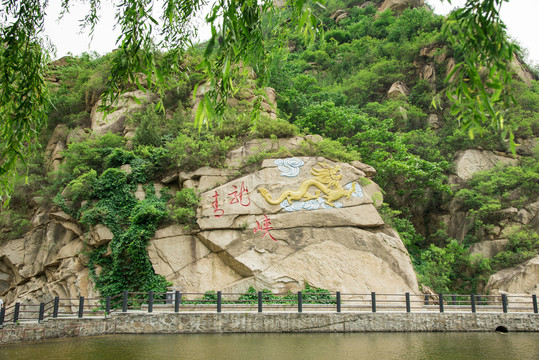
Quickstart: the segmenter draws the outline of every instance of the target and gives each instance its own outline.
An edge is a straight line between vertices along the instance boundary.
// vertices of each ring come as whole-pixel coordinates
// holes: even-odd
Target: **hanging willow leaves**
[[[0,14],[2,23],[7,23],[9,14],[16,19],[7,25],[1,27],[0,55],[0,198],[11,193],[14,181],[17,174],[16,169],[18,161],[24,161],[34,150],[36,136],[43,127],[46,121],[47,88],[45,84],[44,76],[48,60],[44,42],[40,39],[39,35],[43,30],[43,9],[37,1],[3,1],[4,10]]]
[[[444,30],[454,47],[462,48],[463,58],[448,75],[446,80],[453,78],[452,84],[447,91],[447,96],[452,102],[451,113],[458,117],[462,128],[468,131],[471,138],[478,134],[482,134],[489,126],[501,132],[503,138],[509,140],[511,150],[515,155],[515,146],[512,128],[504,124],[504,111],[515,102],[511,92],[511,83],[512,75],[509,66],[518,47],[510,42],[506,35],[506,28],[500,18],[499,11],[501,4],[509,0],[468,0],[464,7],[453,12],[449,17]]]

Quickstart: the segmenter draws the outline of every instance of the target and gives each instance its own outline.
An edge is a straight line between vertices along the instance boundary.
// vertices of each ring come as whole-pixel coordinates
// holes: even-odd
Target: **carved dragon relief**
[[[290,205],[295,201],[306,201],[318,199],[323,192],[324,194],[322,197],[328,206],[335,207],[334,201],[338,200],[343,197],[349,198],[356,189],[356,183],[352,184],[349,190],[344,189],[340,183],[342,177],[340,165],[330,167],[326,162],[317,164],[322,168],[312,168],[311,173],[315,177],[306,180],[299,186],[298,190],[284,190],[275,200],[269,193],[267,189],[263,188],[258,189],[267,202],[273,205],[281,204],[286,199]],[[313,194],[308,191],[311,186],[318,188]]]

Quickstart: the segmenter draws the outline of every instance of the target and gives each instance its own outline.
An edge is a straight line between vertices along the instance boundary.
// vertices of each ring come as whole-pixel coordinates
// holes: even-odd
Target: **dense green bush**
[[[491,220],[496,220],[496,211],[510,206],[521,207],[528,203],[535,201],[535,196],[539,191],[539,165],[535,160],[526,161],[520,166],[498,166],[491,170],[476,173],[468,182],[466,187],[458,191],[455,196],[461,201],[464,210],[472,210],[478,215],[480,219],[486,221]]]
[[[175,205],[173,211],[173,216],[179,223],[193,225],[196,219],[196,209],[200,201],[200,197],[194,189],[189,188],[185,188],[176,193],[175,201]]]
[[[324,102],[311,104],[302,110],[295,123],[299,127],[310,133],[318,134],[328,138],[335,139],[352,136],[359,130],[360,125],[364,120],[365,115],[361,114],[355,107],[339,107],[329,100]]]

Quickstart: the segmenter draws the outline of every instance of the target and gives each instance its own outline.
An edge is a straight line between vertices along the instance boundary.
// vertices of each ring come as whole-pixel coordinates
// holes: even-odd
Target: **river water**
[[[56,340],[41,343],[6,345],[0,346],[0,359],[17,360],[21,359],[90,360],[123,360],[150,359],[193,360],[319,360],[357,360],[366,359],[371,360],[386,359],[435,360],[442,359],[535,360],[539,359],[539,333],[356,333],[354,334],[256,334],[204,335],[119,335],[85,338],[75,338]]]

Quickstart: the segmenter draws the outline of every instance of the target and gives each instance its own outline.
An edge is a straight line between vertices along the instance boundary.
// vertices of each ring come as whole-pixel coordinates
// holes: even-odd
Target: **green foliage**
[[[81,175],[77,178],[71,181],[68,186],[70,192],[71,198],[75,201],[82,199],[88,199],[93,191],[93,186],[96,181],[97,177],[97,173],[94,169],[90,169],[90,171]]]
[[[504,252],[497,253],[494,258],[490,260],[490,266],[493,271],[511,267],[533,258],[539,254],[539,234],[536,229],[534,229],[523,227],[514,227],[507,236],[509,241]]]
[[[102,223],[112,231],[114,237],[109,246],[110,255],[106,253],[107,249],[106,244],[92,251],[90,255],[89,269],[97,287],[103,296],[115,295],[125,290],[134,291],[148,291],[165,292],[169,283],[161,276],[155,274],[146,250],[148,240],[153,236],[158,224],[167,217],[166,205],[165,200],[156,196],[153,186],[146,186],[146,198],[141,201],[134,198],[131,192],[133,187],[126,180],[125,173],[108,169],[98,180],[93,196],[97,197],[98,201],[90,207],[83,210],[80,219],[81,223],[91,225]],[[112,178],[119,178],[119,181]]]
[[[167,149],[170,158],[175,165],[183,169],[190,170],[205,166],[219,167],[223,162],[228,152],[235,143],[234,139],[227,137],[222,139],[208,133],[202,133],[198,135],[181,133],[173,140],[166,143],[165,148]]]
[[[438,292],[453,292],[457,291],[461,293],[477,292],[478,289],[483,289],[491,274],[502,269],[514,266],[536,256],[539,252],[539,235],[535,229],[516,227],[508,235],[509,242],[505,250],[497,254],[494,258],[490,259],[479,256],[471,256],[466,247],[453,239],[449,239],[447,244],[441,247],[431,244],[426,251],[421,253],[415,265],[421,282],[431,287]]]
[[[144,186],[146,195],[144,200],[137,200],[133,194],[137,188],[137,183],[146,183],[155,176],[167,154],[165,149],[159,147],[139,146],[133,152],[123,149],[124,139],[113,134],[106,134],[70,144],[64,155],[66,160],[61,169],[64,184],[72,177],[62,195],[58,194],[54,200],[62,209],[78,219],[81,224],[88,226],[103,224],[109,228],[114,236],[109,246],[103,246],[91,251],[89,265],[90,272],[98,290],[104,295],[115,295],[124,290],[165,292],[168,284],[163,277],[155,274],[146,250],[147,241],[152,237],[158,225],[168,218],[167,203],[169,197],[156,195],[153,185]],[[128,163],[131,167],[130,174],[118,168]],[[83,200],[88,200],[84,206],[79,206]]]
[[[330,295],[330,291],[326,289],[318,288],[310,286],[306,281],[304,290],[302,292],[302,297],[303,303],[308,304],[336,304],[336,298]]]
[[[175,205],[173,211],[173,215],[174,219],[180,223],[185,224],[191,225],[195,223],[196,217],[196,209],[200,201],[200,197],[194,189],[189,188],[185,188],[176,193],[175,201]]]
[[[391,119],[383,121],[372,118],[366,118],[367,120],[361,127],[361,131],[346,141],[350,148],[359,152],[363,161],[372,165],[377,169],[376,181],[387,193],[386,197],[392,206],[399,208],[406,203],[427,203],[431,201],[436,201],[437,197],[450,192],[449,188],[445,183],[446,177],[444,173],[449,167],[449,163],[445,161],[428,161],[419,156],[412,153],[411,147],[407,142],[407,138],[399,133],[394,133],[390,131],[394,124]],[[424,196],[427,189],[433,193],[429,196]]]
[[[93,168],[98,173],[103,172],[106,166],[103,159],[110,155],[116,148],[123,148],[125,141],[124,137],[109,133],[106,134],[89,138],[85,140],[72,143],[64,153],[64,161],[62,165],[58,176],[63,179],[68,180],[79,176]]]
[[[476,173],[468,182],[466,187],[458,191],[455,196],[461,201],[464,210],[473,210],[473,213],[478,215],[480,220],[492,223],[492,221],[498,220],[496,211],[510,206],[521,207],[535,200],[535,196],[539,191],[539,164],[535,161],[526,161],[520,166],[498,166],[492,170]]]
[[[297,126],[310,133],[318,134],[333,139],[337,139],[341,137],[349,137],[356,133],[365,116],[358,111],[355,107],[338,107],[331,101],[324,102],[311,104],[302,110],[301,114],[295,122]]]
[[[260,120],[257,124],[253,132],[253,136],[259,138],[269,138],[273,137],[280,138],[288,138],[297,135],[298,131],[297,127],[291,124],[284,120],[280,119],[271,119],[271,118],[262,116]]]
[[[459,287],[455,284],[457,280],[461,279],[465,269],[470,267],[469,251],[456,241],[453,238],[445,247],[441,248],[431,244],[429,248],[420,255],[421,262],[418,268],[418,274],[421,282],[431,287],[438,292],[451,292]]]
[[[250,303],[254,304],[257,303],[258,299],[258,292],[254,287],[250,286],[246,293],[242,294],[238,299],[238,302],[243,303]],[[279,297],[273,294],[270,290],[266,289],[262,289],[264,290],[261,290],[262,294],[262,298],[263,302],[267,303],[271,303],[274,302],[279,299]]]
[[[329,290],[313,287],[306,282],[302,293],[302,298],[303,304],[336,304],[336,297],[332,296]],[[289,292],[283,296],[273,294],[269,289],[262,289],[262,299],[265,304],[297,304],[297,293]],[[237,300],[228,300],[222,302],[225,304],[256,304],[258,301],[258,292],[254,287],[250,286],[246,293],[241,294]],[[205,292],[204,296],[199,300],[189,301],[196,304],[217,304],[217,294],[214,290]]]
[[[164,122],[164,118],[163,114],[157,114],[155,110],[152,106],[148,106],[144,112],[134,115],[132,119],[133,124],[137,126],[133,140],[134,145],[150,146],[159,147],[162,143],[162,133],[160,126]]]
[[[432,102],[433,96],[433,92],[431,87],[428,81],[424,80],[420,80],[411,90],[409,95],[409,99],[412,104],[422,109],[428,110]]]
[[[399,234],[405,246],[413,257],[417,257],[421,252],[421,248],[426,242],[424,237],[417,233],[413,225],[409,219],[401,217],[402,212],[397,210],[391,209],[388,204],[384,203],[380,209],[380,213],[385,223],[395,229]]]
[[[25,214],[12,210],[2,210],[0,213],[0,229],[2,229],[2,232],[0,232],[0,245],[3,241],[17,238],[22,236],[30,229],[31,223],[27,218]]]
[[[327,31],[325,34],[325,40],[327,41],[331,41],[331,40],[335,41],[340,44],[346,43],[351,41],[351,35],[348,31],[340,29],[334,29]]]
[[[44,49],[46,45],[41,39],[40,34],[43,30],[44,8],[27,3],[21,8],[15,1],[4,2],[2,11],[4,19],[0,25],[0,67],[2,71],[0,75],[0,201],[7,201],[14,187],[18,161],[24,161],[34,152],[38,133],[44,126],[46,122],[46,110],[48,91],[45,81],[46,65],[49,59]],[[16,22],[11,18],[16,16]]]

